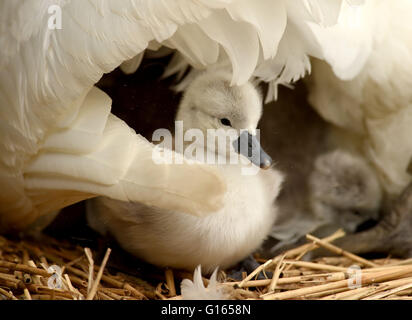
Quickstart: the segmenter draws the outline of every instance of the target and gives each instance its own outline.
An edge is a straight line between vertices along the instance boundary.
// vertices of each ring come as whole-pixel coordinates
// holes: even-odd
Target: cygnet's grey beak
[[[263,150],[259,142],[255,136],[246,131],[241,133],[238,139],[233,142],[233,144],[235,151],[249,159],[252,163],[259,167],[263,169],[267,169],[271,166],[272,162],[272,158]]]

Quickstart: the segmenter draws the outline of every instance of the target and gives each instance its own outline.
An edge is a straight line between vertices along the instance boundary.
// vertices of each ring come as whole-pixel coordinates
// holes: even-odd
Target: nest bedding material
[[[331,242],[345,233],[339,230],[334,234],[321,240],[307,234],[308,243],[268,260],[258,259],[261,265],[248,275],[244,274],[243,281],[235,281],[227,277],[222,270],[219,275],[219,285],[229,299],[246,299],[283,300],[287,299],[314,300],[331,300],[338,299],[361,300],[412,300],[412,259],[405,260],[388,258],[383,259],[367,260],[335,247]],[[118,272],[114,275],[106,267],[112,250],[108,249],[100,264],[93,258],[97,254],[89,249],[51,238],[45,238],[41,240],[11,239],[0,235],[0,299],[24,300],[110,300],[183,299],[179,293],[180,283],[183,278],[193,279],[192,274],[177,270],[165,269],[163,280],[159,281],[157,287],[144,279]],[[321,246],[339,256],[319,258],[309,262],[300,260],[305,254]],[[266,278],[262,280],[255,279],[261,272]],[[209,279],[203,278],[203,282],[207,284]]]

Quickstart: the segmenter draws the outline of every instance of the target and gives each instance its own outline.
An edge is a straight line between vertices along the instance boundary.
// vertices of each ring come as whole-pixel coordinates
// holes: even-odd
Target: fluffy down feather
[[[193,277],[193,281],[188,279],[184,279],[181,284],[182,300],[229,300],[229,295],[225,293],[222,287],[219,287],[219,283],[217,281],[217,273],[218,269],[216,268],[210,278],[209,283],[207,287],[205,287],[202,278],[201,267],[200,265],[195,269]]]

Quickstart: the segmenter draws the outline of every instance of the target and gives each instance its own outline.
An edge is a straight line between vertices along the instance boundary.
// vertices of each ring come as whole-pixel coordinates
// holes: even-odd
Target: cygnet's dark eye
[[[226,118],[222,118],[221,120],[220,118],[220,122],[224,125],[227,126],[231,126],[231,124],[230,120]]]

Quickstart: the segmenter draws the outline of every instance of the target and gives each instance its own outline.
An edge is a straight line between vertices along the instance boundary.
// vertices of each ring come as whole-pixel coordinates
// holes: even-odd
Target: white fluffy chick
[[[106,198],[98,198],[88,201],[88,217],[90,225],[101,233],[108,233],[115,237],[121,246],[127,251],[155,265],[192,270],[201,265],[205,273],[210,273],[218,266],[224,269],[232,266],[246,257],[260,246],[269,233],[277,215],[277,208],[274,202],[280,190],[283,179],[282,173],[274,169],[260,170],[254,175],[242,175],[242,168],[254,166],[248,161],[240,161],[236,164],[225,163],[216,165],[227,187],[223,208],[205,217],[198,217],[181,212],[163,210],[137,203],[123,202]],[[206,138],[206,129],[247,129],[249,148],[255,148],[254,152],[260,154],[260,159],[251,158],[252,162],[264,168],[269,168],[271,160],[264,152],[254,136],[262,111],[262,104],[260,94],[250,82],[240,86],[230,86],[230,76],[227,72],[213,70],[205,72],[196,78],[188,87],[180,104],[176,119],[184,121],[184,130],[195,128],[201,130]],[[222,150],[212,151],[204,147],[209,156],[213,155],[221,156]],[[235,144],[230,144],[227,148],[232,155],[236,152]]]

